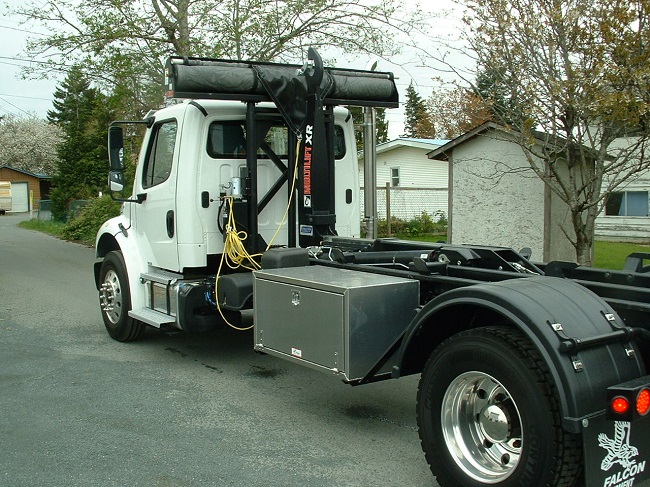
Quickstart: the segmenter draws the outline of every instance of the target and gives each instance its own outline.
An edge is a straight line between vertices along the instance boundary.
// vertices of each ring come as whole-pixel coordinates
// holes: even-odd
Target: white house
[[[516,143],[512,134],[498,124],[488,122],[430,152],[428,158],[449,163],[449,207],[448,242],[455,244],[472,244],[510,247],[516,250],[529,246],[533,251],[532,258],[538,261],[562,260],[575,261],[575,251],[564,232],[573,233],[567,206],[547,188],[540,178],[532,171],[520,146]]]
[[[428,139],[399,138],[376,146],[377,197],[378,215],[380,219],[386,219],[386,204],[387,186],[390,200],[391,216],[407,220],[418,216],[424,211],[433,216],[446,216],[448,212],[448,161],[428,159],[427,154],[433,150],[447,143],[448,140]],[[359,159],[360,180],[363,186],[364,177],[363,155]],[[362,187],[362,192],[366,189]]]
[[[608,196],[603,210],[597,218],[595,232],[597,238],[602,240],[631,241],[645,243],[650,243],[650,218],[649,205],[650,171],[646,170],[636,174]],[[633,142],[622,138],[615,141],[612,145],[612,150],[616,151],[621,147],[629,147]]]

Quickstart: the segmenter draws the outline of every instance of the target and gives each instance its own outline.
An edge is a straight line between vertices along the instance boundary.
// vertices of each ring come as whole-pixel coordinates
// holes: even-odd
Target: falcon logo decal
[[[616,463],[620,464],[623,468],[628,468],[634,465],[636,461],[633,457],[637,456],[639,452],[637,448],[630,445],[629,440],[631,426],[629,422],[616,421],[614,439],[610,439],[606,434],[602,433],[598,434],[598,440],[599,446],[606,449],[608,453],[601,463],[601,469],[606,472]]]
[[[609,471],[615,464],[619,464],[619,468],[614,470],[609,476],[604,479],[603,487],[632,487],[639,476],[644,472],[646,464],[646,460],[638,462],[636,458],[639,454],[638,448],[630,444],[631,423],[617,420],[614,424],[614,439],[609,438],[605,433],[598,433],[598,445],[608,451],[601,463],[601,470],[605,472]]]

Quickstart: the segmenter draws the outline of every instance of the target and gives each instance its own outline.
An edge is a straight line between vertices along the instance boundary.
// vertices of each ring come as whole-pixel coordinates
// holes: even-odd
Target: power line
[[[36,100],[51,101],[49,98],[34,97],[17,95],[10,94],[0,93],[0,96],[4,96],[20,98]]]
[[[24,65],[13,63],[6,62],[4,61],[0,61],[0,64],[8,66],[22,67],[20,68],[24,67]]]
[[[15,57],[0,56],[0,59],[3,59],[12,61],[16,61],[32,63],[43,64],[50,64],[46,61],[40,61],[32,59],[27,59]]]
[[[0,100],[7,104],[24,113],[25,114],[29,115],[29,112],[26,111],[15,105],[0,97]]]
[[[19,116],[18,115],[0,105],[0,110],[4,112],[6,114],[15,117]],[[4,117],[4,115],[2,116],[0,116],[0,119]]]
[[[35,35],[39,35],[43,36],[48,35],[42,33],[30,31],[31,30],[17,28],[15,27],[11,27],[4,25],[0,25],[0,29],[4,29],[11,30],[19,32],[23,32]]]

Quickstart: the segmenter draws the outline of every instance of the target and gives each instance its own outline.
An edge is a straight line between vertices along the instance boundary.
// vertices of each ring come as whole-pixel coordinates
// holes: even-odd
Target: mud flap
[[[587,487],[630,487],[650,478],[650,418],[644,418],[631,422],[606,420],[605,413],[597,417],[588,420],[588,424],[583,430],[584,453],[585,463],[585,478]]]

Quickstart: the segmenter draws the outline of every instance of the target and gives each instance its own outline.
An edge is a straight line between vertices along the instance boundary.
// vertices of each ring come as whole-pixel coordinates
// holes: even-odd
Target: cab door
[[[173,271],[179,271],[179,262],[176,229],[176,194],[178,154],[180,137],[176,118],[167,120],[158,121],[152,126],[146,151],[141,162],[142,166],[137,184],[137,195],[143,201],[134,208],[136,215],[135,224],[138,237],[145,245],[144,252],[150,265]]]

